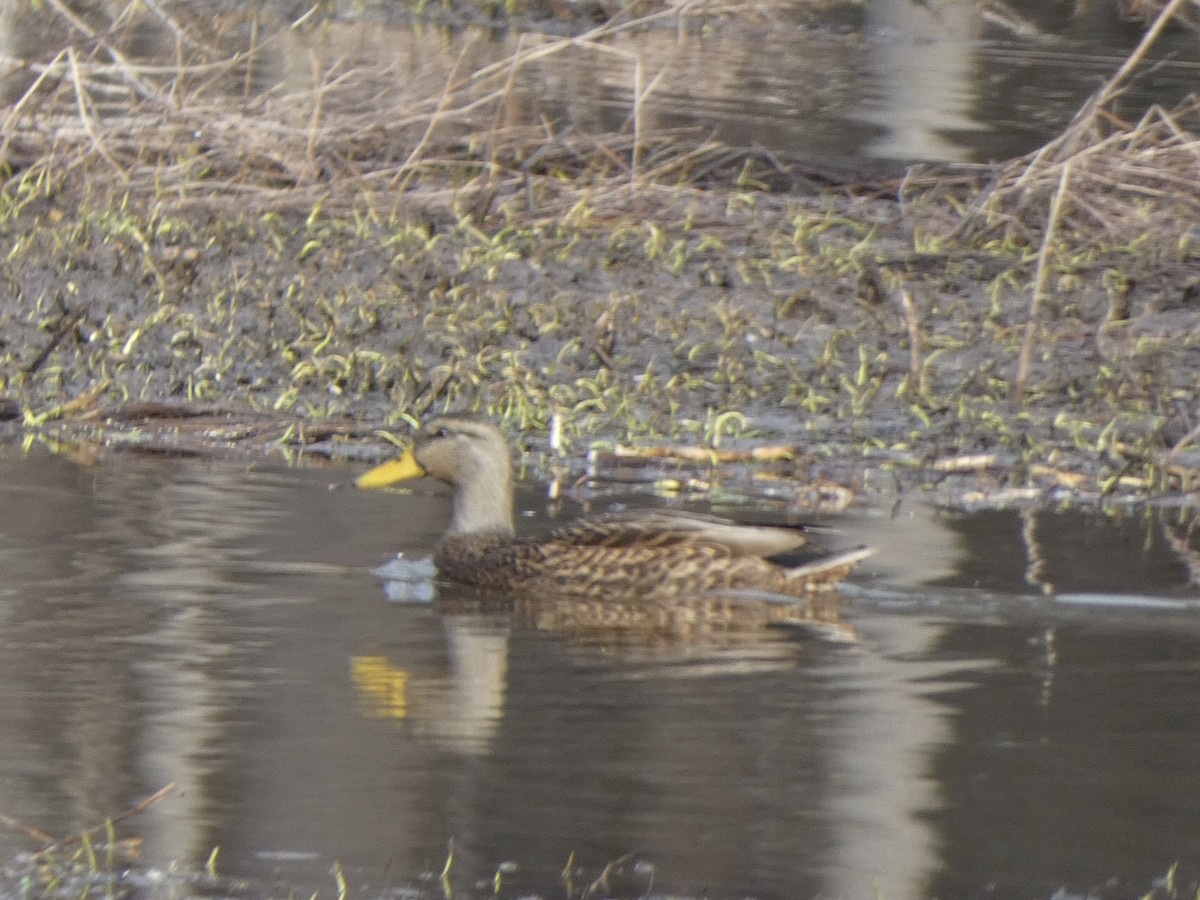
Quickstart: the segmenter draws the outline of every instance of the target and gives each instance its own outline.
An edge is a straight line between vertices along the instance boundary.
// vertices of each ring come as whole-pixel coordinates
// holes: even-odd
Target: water
[[[98,823],[170,782],[174,793],[118,827],[145,840],[141,864],[200,868],[218,846],[222,872],[336,894],[330,867],[340,862],[356,896],[377,896],[440,869],[452,838],[458,894],[490,895],[496,868],[511,862],[501,896],[565,896],[559,874],[573,852],[584,884],[625,853],[641,854],[624,877],[640,888],[729,898],[1046,896],[1110,883],[1111,896],[1141,895],[1174,863],[1199,871],[1200,593],[1193,584],[1187,518],[1176,512],[1109,516],[1064,512],[945,515],[916,504],[859,513],[844,524],[849,536],[881,545],[880,557],[854,581],[845,614],[863,636],[858,646],[787,632],[720,642],[606,642],[428,603],[419,564],[407,589],[374,570],[401,551],[413,563],[430,550],[447,512],[444,491],[424,481],[405,494],[353,491],[348,467],[282,469],[278,464],[112,455],[98,462],[0,448],[0,814],[58,836]],[[548,516],[542,489],[529,483],[520,494],[523,527],[539,528]],[[0,830],[0,858],[38,845],[15,828]]]
[[[470,135],[473,146],[532,127],[544,142],[566,132],[604,135],[637,133],[645,146],[669,134],[685,146],[713,139],[775,159],[839,164],[873,159],[985,162],[1027,153],[1061,131],[1090,94],[1114,74],[1141,37],[1136,25],[1119,20],[1114,3],[921,3],[910,0],[872,0],[846,5],[828,22],[812,22],[805,3],[775,2],[734,17],[659,19],[650,27],[620,30],[603,39],[570,40],[564,23],[543,23],[547,30],[420,27],[348,13],[319,27],[290,27],[294,16],[267,8],[240,15],[227,6],[208,16],[182,5],[161,9],[122,10],[121,25],[105,38],[135,63],[148,65],[147,80],[180,61],[202,65],[186,82],[199,101],[222,93],[237,104],[265,97],[271,117],[309,122],[312,90],[321,90],[321,116],[332,133],[371,138],[371,123],[394,126],[413,115],[412,145],[377,148],[407,156],[418,140]],[[1200,61],[1193,33],[1181,26],[1165,34],[1115,110],[1135,122],[1152,102],[1170,107],[1194,90]],[[0,17],[0,50],[15,61],[1,89],[6,103],[17,100],[35,77],[16,64],[23,58],[53,58],[72,31],[56,15],[32,16],[22,10]],[[202,66],[247,52],[250,60],[214,70]],[[437,135],[425,135],[426,118],[437,106]],[[770,176],[765,162],[753,174]]]

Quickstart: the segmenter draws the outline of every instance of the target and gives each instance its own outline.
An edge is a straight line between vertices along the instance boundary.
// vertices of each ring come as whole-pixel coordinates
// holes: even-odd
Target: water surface
[[[335,895],[331,866],[341,864],[356,896],[378,896],[441,868],[449,839],[456,841],[454,880],[460,895],[490,895],[496,868],[512,862],[501,895],[564,896],[559,874],[573,852],[583,881],[631,851],[644,862],[627,873],[637,889],[719,897],[1044,896],[1110,883],[1114,896],[1141,895],[1175,861],[1197,872],[1200,790],[1200,593],[1193,583],[1186,514],[1087,515],[1073,512],[946,514],[916,504],[858,513],[842,524],[848,538],[881,544],[881,555],[849,588],[844,614],[862,636],[857,645],[791,632],[716,640],[606,642],[467,611],[450,588],[391,584],[373,570],[402,551],[409,561],[427,555],[447,514],[445,491],[424,481],[405,493],[354,492],[347,467],[285,469],[278,464],[111,456],[98,463],[0,450],[0,813],[59,836],[99,822],[170,782],[177,790],[119,829],[145,838],[144,865],[201,867],[218,845],[222,871]],[[548,516],[542,488],[528,483],[521,493],[522,527],[539,528]],[[36,846],[11,828],[0,833],[0,856]]]
[[[168,9],[126,9],[107,39],[174,98],[178,92],[201,103],[214,94],[275,118],[324,121],[350,144],[374,140],[372,126],[412,125],[412,145],[376,151],[412,153],[418,143],[468,140],[472,147],[503,141],[524,127],[551,145],[563,133],[634,134],[647,146],[669,135],[685,147],[713,140],[778,161],[846,165],[868,160],[988,162],[1027,153],[1062,131],[1086,99],[1118,70],[1142,36],[1137,24],[1120,20],[1115,3],[1048,3],[1032,0],[993,3],[884,0],[836,5],[828,20],[814,19],[810,2],[745,7],[736,15],[658,17],[647,26],[618,29],[597,39],[585,18],[495,25],[415,26],[346,4],[332,21],[301,16],[284,4],[249,4],[243,13],[217,4],[176,5]],[[1200,59],[1193,33],[1182,26],[1166,31],[1114,110],[1134,122],[1153,104],[1171,107],[1194,90]],[[0,48],[10,61],[1,90],[8,103],[19,99],[35,78],[22,60],[55,57],[72,28],[48,28],[44,17],[0,14]],[[180,62],[195,66],[182,91],[166,81]],[[121,104],[110,99],[104,108],[122,116]],[[313,110],[312,91],[321,93],[320,114]],[[435,108],[438,127],[424,131]],[[772,168],[764,164],[752,173],[761,178]]]

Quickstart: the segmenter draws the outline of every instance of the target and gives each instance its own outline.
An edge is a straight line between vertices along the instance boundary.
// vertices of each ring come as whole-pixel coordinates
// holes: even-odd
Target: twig
[[[584,900],[603,895],[608,896],[612,894],[611,889],[610,878],[624,865],[636,857],[636,853],[630,852],[606,864],[605,868],[583,893]]]
[[[473,41],[469,41],[462,48],[452,67],[433,113],[428,119],[427,125],[424,133],[405,161],[398,169],[391,186],[396,188],[400,193],[404,192],[415,173],[413,166],[430,140],[454,92],[452,85],[461,64],[469,48],[473,45]]]
[[[175,789],[176,783],[170,783],[134,806],[119,814],[108,819],[105,824],[86,829],[82,831],[57,841],[51,838],[49,844],[37,852],[35,856],[40,857],[54,852],[62,847],[81,842],[95,834],[109,833],[114,824],[137,815],[162,799]]]
[[[1068,186],[1071,169],[1071,164],[1068,160],[1062,167],[1058,186],[1053,199],[1042,242],[1039,252],[1034,286],[1013,388],[1014,403],[1021,403],[1023,399],[1037,325],[1038,316],[1049,270],[1048,260],[1050,255],[1053,237],[1060,217],[1062,201]]]
[[[325,73],[320,72],[317,54],[310,50],[310,60],[312,64],[313,78],[315,85],[313,95],[306,147],[306,160],[310,177],[315,174],[317,167],[315,157],[315,151],[323,117],[324,99],[327,88],[326,77],[332,69],[327,69]]]
[[[0,823],[13,830],[23,833],[27,836],[43,844],[54,844],[56,839],[51,835],[33,826],[29,826],[6,814],[0,812]]]
[[[123,74],[128,82],[143,99],[161,101],[158,92],[143,82],[138,76],[135,69],[117,49],[113,47],[59,0],[47,0],[48,4],[74,28],[91,40],[96,41]]]
[[[107,161],[126,183],[130,180],[129,175],[110,154],[96,132],[88,107],[87,93],[80,76],[75,53],[73,47],[67,47],[67,56],[74,86],[77,105],[80,121],[98,153]]]
[[[58,52],[49,65],[42,69],[34,81],[18,100],[13,104],[0,127],[0,133],[3,137],[0,147],[0,164],[6,164],[8,160],[8,152],[13,136],[14,124],[19,116],[23,113],[25,107],[37,94],[43,83],[52,73],[61,74],[55,72],[66,54],[66,48]]]
[[[162,800],[176,788],[176,784],[172,782],[145,798],[134,806],[119,814],[110,818],[109,822],[114,823],[119,822],[137,815],[143,812],[151,806]],[[95,830],[100,830],[107,826],[98,826]]]
[[[47,344],[22,370],[26,376],[36,372],[64,338],[75,326],[86,313],[88,306],[84,305],[72,311],[66,311],[63,318],[55,330]]]
[[[800,454],[800,448],[793,444],[768,445],[742,450],[723,450],[706,447],[685,445],[679,446],[660,445],[641,447],[630,447],[618,444],[608,455],[596,452],[590,455],[593,460],[602,460],[607,456],[614,460],[626,461],[630,459],[655,460],[673,460],[715,465],[720,464],[748,462],[773,462],[794,460]]]
[[[1092,98],[1085,110],[1090,115],[1107,103],[1130,74],[1143,60],[1151,47],[1182,6],[1195,0],[1170,0],[1147,30],[1139,44],[1112,77]]]
[[[1084,134],[1110,100],[1123,89],[1123,84],[1135,68],[1141,64],[1149,50],[1181,6],[1195,0],[1170,0],[1143,36],[1142,40],[1117,71],[1079,110],[1066,130],[1060,135],[1048,143],[1034,156],[1025,172],[1014,187],[1018,186],[1032,174],[1043,159],[1050,158],[1059,161],[1072,156],[1079,151],[1084,140]]]
[[[1194,427],[1174,444],[1168,452],[1168,458],[1178,455],[1182,450],[1200,438],[1200,423]]]
[[[634,141],[630,161],[630,185],[636,184],[639,164],[641,141],[641,131],[643,96],[642,85],[642,66],[640,58],[634,59],[633,108],[633,137]]]
[[[910,372],[915,386],[919,389],[922,370],[922,360],[923,352],[919,313],[910,292],[903,288],[900,292],[900,300],[909,336],[910,350]]]

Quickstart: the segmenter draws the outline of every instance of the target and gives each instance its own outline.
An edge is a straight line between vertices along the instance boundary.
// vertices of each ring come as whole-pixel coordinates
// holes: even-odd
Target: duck
[[[588,600],[611,598],[650,604],[693,603],[704,598],[769,597],[781,602],[805,600],[840,583],[872,550],[866,546],[822,555],[793,566],[777,559],[808,544],[806,526],[743,524],[712,515],[669,509],[642,509],[582,518],[538,536],[518,536],[514,525],[513,458],[504,434],[489,421],[474,416],[449,414],[434,418],[420,426],[410,449],[397,458],[374,467],[355,480],[358,488],[374,489],[428,476],[451,486],[452,511],[449,524],[432,557],[440,576],[463,585],[506,591],[546,591]]]

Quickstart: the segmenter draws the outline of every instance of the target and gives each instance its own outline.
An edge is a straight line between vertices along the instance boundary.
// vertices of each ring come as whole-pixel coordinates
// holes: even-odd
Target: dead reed
[[[1195,241],[1194,224],[1200,216],[1200,97],[1193,95],[1174,110],[1153,105],[1136,121],[1128,121],[1117,113],[1117,103],[1134,74],[1147,63],[1149,51],[1167,26],[1194,6],[1194,0],[1171,0],[1160,8],[1139,44],[1109,80],[1082,107],[1064,131],[1035,152],[1001,166],[990,188],[980,194],[960,229],[977,242],[997,240],[1036,248],[1036,263],[1019,357],[1012,382],[1014,399],[1024,399],[1051,269],[1079,267],[1118,251],[1149,245],[1187,251],[1188,244]]]
[[[104,183],[178,205],[252,204],[255,209],[310,209],[319,199],[329,209],[346,208],[362,193],[403,193],[419,189],[427,202],[484,203],[497,193],[530,192],[531,180],[541,175],[567,176],[614,189],[688,177],[690,170],[719,158],[724,150],[711,144],[685,148],[673,135],[643,133],[641,109],[663,73],[646,70],[642,58],[608,43],[623,31],[678,21],[687,9],[671,8],[630,21],[626,16],[571,37],[523,36],[510,56],[487,65],[471,66],[472,39],[468,37],[437,90],[406,80],[401,73],[307,50],[308,78],[287,77],[256,93],[249,88],[255,74],[288,53],[295,31],[315,27],[302,18],[286,27],[250,29],[240,50],[223,56],[214,49],[217,38],[152,6],[130,4],[105,33],[95,31],[56,1],[40,12],[65,24],[67,44],[49,58],[24,62],[28,83],[0,122],[0,164],[10,172],[6,188],[48,175],[85,171],[90,183]],[[615,56],[630,72],[630,128],[615,134],[558,133],[550,123],[520,125],[519,79],[524,72],[570,52]],[[175,65],[139,63],[121,51],[122,36],[149,15],[178,40],[179,53]],[[554,204],[553,190],[538,200],[561,212],[579,200],[578,192]]]

